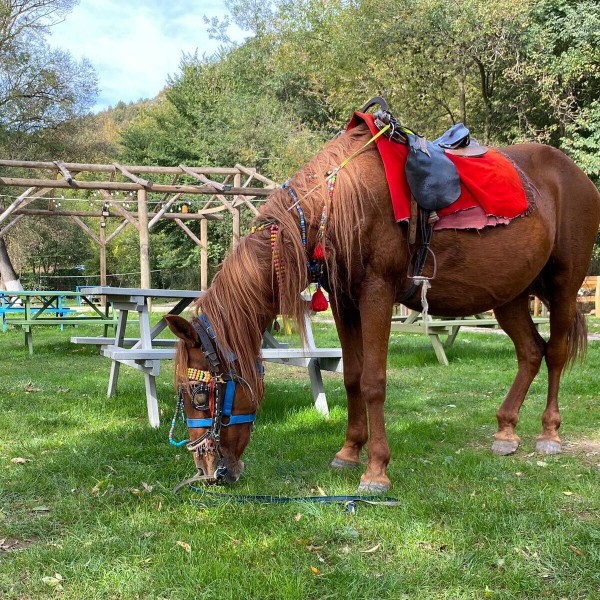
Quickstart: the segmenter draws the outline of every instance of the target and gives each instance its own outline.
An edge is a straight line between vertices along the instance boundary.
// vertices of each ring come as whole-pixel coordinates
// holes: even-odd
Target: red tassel
[[[314,312],[321,312],[327,310],[329,306],[328,302],[320,287],[318,287],[312,297],[310,304],[310,309]]]
[[[318,242],[313,252],[312,257],[314,260],[319,261],[324,261],[325,259],[325,252],[321,242]]]

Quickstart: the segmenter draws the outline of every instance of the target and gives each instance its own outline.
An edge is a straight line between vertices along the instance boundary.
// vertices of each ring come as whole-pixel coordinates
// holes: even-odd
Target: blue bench
[[[7,332],[7,315],[11,324],[18,324],[18,319],[25,319],[25,308],[16,306],[2,306],[0,309],[0,313],[2,316],[2,331]],[[68,308],[46,308],[43,313],[53,315],[57,317],[64,317],[78,312],[76,310]],[[60,326],[61,330],[64,329],[64,324],[58,323],[56,324]],[[35,311],[35,306],[31,308]]]

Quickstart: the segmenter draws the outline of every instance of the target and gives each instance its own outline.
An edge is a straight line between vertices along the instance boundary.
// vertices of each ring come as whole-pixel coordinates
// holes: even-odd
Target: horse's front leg
[[[348,413],[348,419],[345,442],[343,446],[333,459],[331,466],[337,468],[356,467],[360,465],[360,457],[361,451],[368,438],[368,424],[365,404],[362,398],[360,389],[363,366],[363,355],[361,317],[357,306],[353,301],[344,296],[331,294],[332,309],[342,349],[344,370],[344,383],[347,395]]]
[[[359,304],[362,324],[363,364],[360,387],[363,401],[367,407],[369,432],[367,469],[360,479],[359,492],[382,493],[388,490],[391,484],[386,472],[390,457],[389,447],[386,435],[384,413],[384,404],[386,393],[386,375],[387,359],[394,295],[394,286],[379,277],[371,275],[363,282]]]

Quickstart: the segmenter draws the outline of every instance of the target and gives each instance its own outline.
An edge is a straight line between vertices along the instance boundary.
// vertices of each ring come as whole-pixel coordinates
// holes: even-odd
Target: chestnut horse
[[[413,310],[422,310],[420,288],[408,300],[403,297],[412,284],[408,277],[410,250],[406,225],[395,222],[383,165],[374,143],[362,148],[372,135],[362,124],[332,141],[289,181],[304,212],[306,247],[302,243],[301,224],[288,189],[275,189],[259,213],[256,230],[242,240],[228,257],[208,290],[195,305],[204,322],[169,316],[169,327],[181,338],[176,359],[176,379],[188,419],[190,442],[198,472],[193,480],[237,480],[243,468],[241,456],[249,441],[253,416],[263,395],[262,375],[257,367],[263,331],[278,313],[295,317],[301,329],[306,305],[300,294],[311,281],[306,257],[315,249],[324,206],[327,213],[325,237],[326,282],[342,349],[349,417],[344,443],[331,465],[338,468],[360,466],[362,449],[368,443],[368,460],[358,491],[379,493],[387,490],[391,484],[386,472],[390,454],[385,427],[386,365],[393,304],[399,300]],[[499,149],[518,169],[532,196],[529,213],[506,224],[479,230],[441,230],[434,233],[430,246],[437,260],[437,273],[427,294],[430,315],[467,316],[493,309],[497,320],[514,344],[518,361],[517,375],[497,414],[498,426],[492,451],[502,455],[515,452],[520,442],[515,430],[523,400],[544,359],[548,370],[548,393],[536,450],[543,453],[560,453],[558,392],[562,371],[587,346],[586,324],[575,299],[587,271],[600,220],[600,193],[582,171],[560,151],[544,145],[525,144]],[[229,413],[240,417],[234,422],[214,404],[192,401],[191,391],[199,378],[189,374],[212,372],[213,384],[203,384],[209,396],[229,381],[238,382],[229,398]],[[550,309],[550,335],[547,342],[540,336],[530,317],[529,296],[534,293]],[[333,199],[328,194],[326,176],[354,153],[353,159],[339,172]],[[424,275],[432,275],[432,265],[426,264]]]

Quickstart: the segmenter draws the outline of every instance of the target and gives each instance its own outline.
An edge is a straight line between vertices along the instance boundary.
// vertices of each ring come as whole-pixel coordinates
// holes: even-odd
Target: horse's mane
[[[239,366],[239,373],[250,385],[256,398],[261,400],[263,391],[262,378],[257,368],[257,358],[260,352],[263,331],[273,316],[279,314],[290,316],[296,323],[302,339],[305,339],[304,317],[307,306],[300,293],[310,284],[306,263],[316,244],[318,229],[323,207],[327,205],[327,223],[324,244],[326,256],[328,286],[333,294],[339,285],[337,264],[341,261],[349,265],[351,255],[360,243],[359,233],[364,211],[364,202],[371,197],[364,179],[355,162],[350,161],[337,178],[333,203],[329,202],[326,177],[347,158],[361,148],[370,135],[366,127],[360,126],[334,139],[288,182],[297,194],[306,219],[307,249],[302,244],[298,213],[287,190],[278,188],[268,198],[255,220],[255,224],[275,222],[278,226],[277,245],[282,276],[278,282],[273,269],[270,231],[268,226],[243,238],[226,259],[207,292],[196,301],[196,310],[207,315],[224,354],[221,358],[227,367],[226,356],[230,351],[236,355]],[[377,152],[373,143],[363,152]]]

